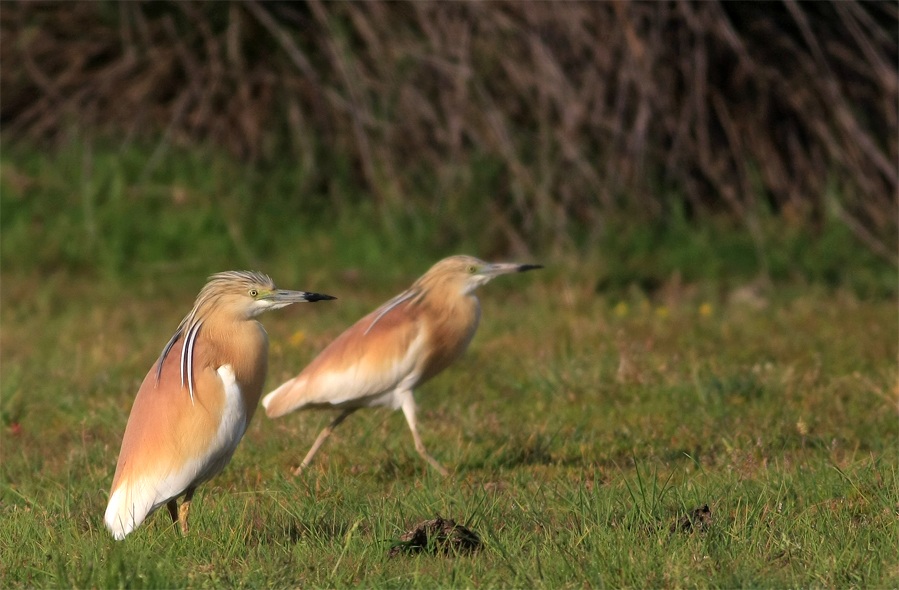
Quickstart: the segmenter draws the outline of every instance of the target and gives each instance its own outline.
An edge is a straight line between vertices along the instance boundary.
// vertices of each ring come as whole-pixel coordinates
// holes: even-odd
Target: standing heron
[[[197,297],[193,308],[182,321],[142,383],[133,405],[125,431],[105,515],[105,524],[117,540],[121,540],[142,523],[147,516],[165,503],[173,521],[179,523],[182,533],[187,534],[190,502],[197,487],[221,472],[230,460],[254,413],[262,391],[267,369],[268,340],[265,330],[254,318],[266,310],[281,308],[299,302],[335,299],[329,295],[277,289],[269,276],[250,271],[230,271],[212,275]],[[183,495],[185,499],[179,508],[176,500]]]
[[[475,334],[480,316],[480,306],[475,290],[499,275],[541,268],[540,264],[488,263],[473,257],[459,255],[444,259],[433,266],[409,288],[351,326],[319,354],[300,374],[266,395],[262,402],[268,417],[275,418],[295,410],[307,408],[336,408],[341,412],[319,435],[294,475],[299,475],[310,463],[315,454],[334,429],[359,408],[383,406],[402,410],[408,423],[418,454],[445,477],[448,471],[426,451],[416,427],[416,406],[412,390],[446,368],[464,352]]]

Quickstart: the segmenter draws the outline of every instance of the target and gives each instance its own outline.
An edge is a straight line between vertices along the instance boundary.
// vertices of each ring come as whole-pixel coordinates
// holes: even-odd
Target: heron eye
[[[258,293],[259,292],[255,289],[250,289],[249,291],[249,295],[254,298],[257,297]]]
[[[468,270],[469,274],[473,274],[476,272],[477,268],[476,266],[472,265],[470,265],[467,270]]]

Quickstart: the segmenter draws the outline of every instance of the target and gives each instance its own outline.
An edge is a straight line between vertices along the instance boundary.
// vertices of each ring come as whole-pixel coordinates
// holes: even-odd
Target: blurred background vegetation
[[[1,1],[0,25],[0,587],[485,587],[682,586],[897,587],[897,377],[899,13],[898,3],[700,0],[503,2]],[[407,285],[438,258],[457,253],[545,264],[543,271],[492,283],[484,294],[485,321],[464,361],[422,390],[423,437],[458,476],[433,481],[412,450],[401,413],[366,413],[341,432],[309,479],[281,475],[329,417],[311,412],[275,424],[257,416],[228,470],[200,493],[197,534],[173,544],[160,514],[131,543],[113,546],[100,520],[127,413],[142,377],[209,273],[246,267],[269,273],[280,287],[331,293],[339,302],[281,311],[262,321],[271,335],[269,385],[291,376],[348,325]],[[389,539],[438,513],[478,529],[488,549],[473,559],[384,560]],[[683,535],[668,527],[707,503],[715,517],[709,531]]]
[[[897,284],[897,132],[899,11],[895,2],[429,2],[4,2],[0,11],[0,116],[2,139],[2,269],[44,275],[57,271],[115,278],[176,272],[196,274],[240,266],[304,276],[326,261],[346,269],[397,259],[397,276],[414,276],[436,257],[463,251],[489,258],[578,259],[592,262],[597,289],[655,288],[666,281],[796,281],[846,287],[866,296],[895,295]]]

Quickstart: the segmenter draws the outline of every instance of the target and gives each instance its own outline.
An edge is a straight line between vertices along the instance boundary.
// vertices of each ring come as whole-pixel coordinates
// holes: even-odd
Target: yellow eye
[[[474,265],[470,265],[467,270],[470,273],[468,274],[473,274],[477,271],[477,267]]]
[[[258,293],[259,292],[255,289],[250,289],[249,291],[249,295],[254,298],[257,297]]]

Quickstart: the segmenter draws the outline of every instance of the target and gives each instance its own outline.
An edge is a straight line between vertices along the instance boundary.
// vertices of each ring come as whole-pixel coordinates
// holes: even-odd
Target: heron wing
[[[420,309],[415,302],[415,294],[407,291],[358,321],[344,332],[319,354],[299,375],[283,384],[267,395],[263,401],[268,416],[274,418],[304,406],[360,407],[389,403],[381,397],[402,385],[412,388],[420,375],[426,336]]]

